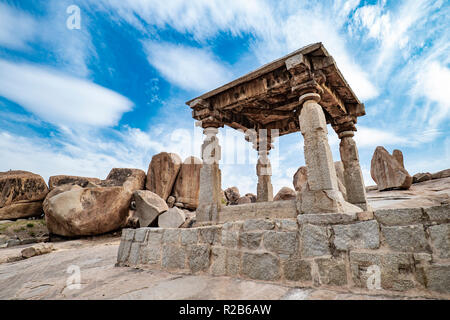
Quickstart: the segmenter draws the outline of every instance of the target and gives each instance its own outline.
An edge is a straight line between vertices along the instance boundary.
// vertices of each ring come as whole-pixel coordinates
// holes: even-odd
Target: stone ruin
[[[358,117],[365,115],[364,107],[345,80],[332,58],[320,42],[295,51],[219,88],[187,102],[205,135],[202,151],[203,164],[200,170],[200,187],[197,211],[197,221],[194,227],[182,229],[160,228],[124,229],[118,254],[118,265],[147,267],[192,274],[207,274],[276,282],[294,286],[310,287],[327,286],[353,290],[369,290],[450,297],[450,209],[449,205],[421,208],[372,210],[368,204],[356,145],[353,139]],[[257,174],[257,202],[224,207],[221,202],[221,175],[219,164],[221,151],[217,135],[218,129],[226,125],[243,131],[258,153]],[[268,157],[274,137],[274,129],[280,136],[300,130],[304,138],[304,152],[307,171],[307,181],[297,193],[296,199],[274,202],[271,180],[271,169]],[[327,137],[327,124],[331,124],[340,139],[340,150],[347,201],[339,189],[336,171]]]

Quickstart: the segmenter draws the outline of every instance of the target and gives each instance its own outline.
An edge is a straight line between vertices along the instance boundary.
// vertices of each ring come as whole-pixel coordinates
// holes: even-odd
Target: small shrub
[[[33,228],[34,226],[34,224],[32,223],[28,223],[26,226],[29,228]]]

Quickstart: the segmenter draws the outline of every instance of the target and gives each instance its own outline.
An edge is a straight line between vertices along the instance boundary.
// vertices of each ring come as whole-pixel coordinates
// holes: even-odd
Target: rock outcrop
[[[293,179],[293,183],[295,191],[300,191],[307,182],[307,170],[306,166],[300,166],[294,175]]]
[[[413,179],[403,166],[399,159],[403,159],[403,156],[399,157],[401,152],[397,149],[396,157],[390,155],[388,151],[381,146],[378,146],[375,151],[371,161],[371,178],[377,183],[378,191],[396,188],[403,189],[409,189],[412,183]]]
[[[135,202],[136,206],[136,211],[134,215],[138,220],[140,227],[147,227],[153,223],[158,217],[162,213],[170,209],[164,200],[156,194],[148,190],[138,190],[133,193],[133,198]]]
[[[25,171],[8,171],[6,172],[0,172],[0,220],[22,218],[41,215],[43,213],[42,208],[42,202],[48,192],[47,185],[42,177],[33,173]]]
[[[418,173],[413,176],[413,182],[411,183],[418,183],[427,181],[432,179],[432,174],[428,172],[426,173]]]
[[[184,211],[176,207],[173,207],[159,216],[158,219],[158,226],[162,228],[177,228],[181,226],[182,226],[186,219],[186,215]]]
[[[440,179],[450,177],[450,169],[446,169],[441,171],[440,171],[432,174],[432,179]]]
[[[224,192],[228,205],[236,205],[240,197],[239,189],[237,187],[233,186],[234,187],[227,188]]]
[[[200,170],[202,166],[202,161],[198,158],[191,156],[186,159],[183,163],[176,179],[173,190],[173,194],[177,202],[182,203],[185,208],[192,209],[196,209],[198,205],[199,198],[200,180]]]
[[[137,169],[123,169],[113,168],[109,174],[106,180],[101,181],[100,186],[83,188],[77,185],[66,184],[55,188],[49,193],[44,201],[44,209],[47,226],[50,233],[65,236],[97,235],[118,229],[126,223],[129,213],[129,209],[132,195],[134,191],[143,189],[145,181],[145,172]]]
[[[242,197],[241,197],[238,199],[236,204],[238,205],[243,204],[252,203],[252,201],[250,197],[244,196]]]
[[[55,176],[51,176],[48,183],[50,191],[56,187],[67,184],[76,185],[83,187],[93,186],[101,184],[101,179],[88,177],[71,176],[67,175],[57,175]]]
[[[146,189],[151,191],[155,193],[165,200],[170,196],[177,176],[181,167],[182,162],[180,157],[177,154],[173,153],[162,152],[153,156],[148,168],[146,185]]]
[[[302,190],[302,188],[306,185],[307,181],[307,170],[306,166],[301,166],[294,175],[293,180],[294,189],[298,192]],[[347,200],[347,194],[345,186],[344,173],[344,169],[343,165],[341,161],[334,162],[337,177],[338,187],[342,194],[344,199]]]
[[[274,201],[291,200],[295,200],[296,198],[296,192],[292,189],[288,187],[282,187],[275,196],[273,200]]]

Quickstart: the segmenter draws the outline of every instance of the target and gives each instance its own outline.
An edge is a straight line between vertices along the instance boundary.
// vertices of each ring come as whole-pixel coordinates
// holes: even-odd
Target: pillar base
[[[300,213],[308,214],[309,213],[356,213],[360,212],[365,211],[359,207],[352,204],[344,200],[343,196],[341,192],[337,190],[320,190],[314,191],[309,189],[309,185],[307,183],[297,195],[297,208]]]

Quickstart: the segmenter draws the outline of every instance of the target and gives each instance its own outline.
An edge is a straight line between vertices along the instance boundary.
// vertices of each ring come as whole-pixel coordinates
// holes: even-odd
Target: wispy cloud
[[[184,89],[188,90],[205,91],[210,90],[231,80],[231,74],[228,69],[209,52],[205,49],[176,45],[168,43],[154,42],[149,41],[143,43],[145,51],[147,55],[149,63],[155,67],[166,80]]]
[[[34,65],[14,63],[0,59],[0,95],[16,103],[45,120],[59,126],[85,125],[96,126],[112,126],[116,124],[124,112],[130,111],[132,107],[132,102],[117,93],[86,80],[71,77],[56,71]]]
[[[4,3],[0,3],[0,46],[2,46],[13,49],[29,49],[28,42],[32,40],[37,33],[38,24],[33,17],[11,6],[9,6]]]

